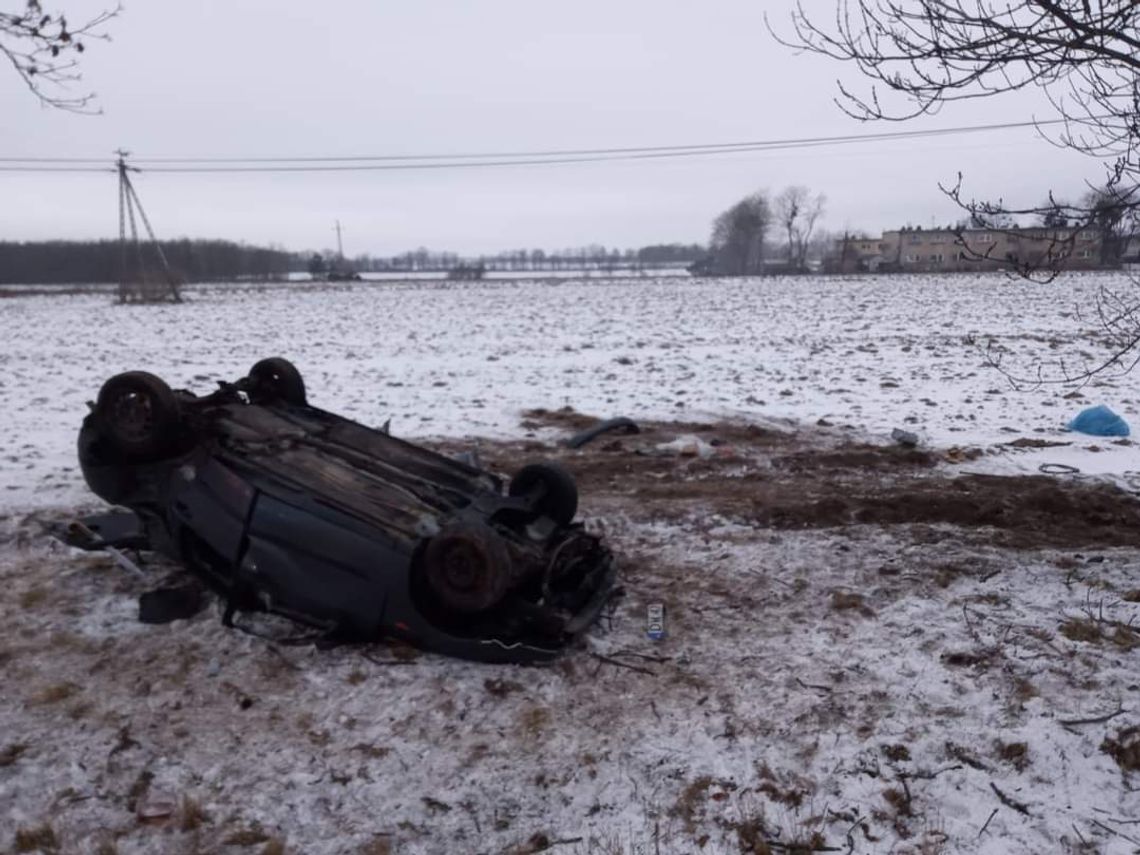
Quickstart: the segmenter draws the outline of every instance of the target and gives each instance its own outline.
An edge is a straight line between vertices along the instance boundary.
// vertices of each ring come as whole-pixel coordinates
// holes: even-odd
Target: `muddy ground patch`
[[[508,474],[534,458],[555,459],[575,475],[586,505],[602,509],[619,502],[624,512],[640,518],[679,519],[701,512],[776,529],[826,528],[844,526],[951,526],[963,536],[1012,547],[1140,546],[1140,501],[1112,485],[1048,476],[958,475],[951,457],[934,451],[864,441],[841,429],[815,427],[810,429],[777,428],[735,423],[645,422],[636,436],[604,435],[579,450],[566,448],[558,439],[479,444],[480,452],[489,467]],[[532,429],[551,428],[570,436],[599,420],[568,409],[529,411],[524,424]],[[661,448],[686,435],[698,438],[702,453],[681,454]],[[441,444],[441,451],[456,452],[464,447],[454,442]]]

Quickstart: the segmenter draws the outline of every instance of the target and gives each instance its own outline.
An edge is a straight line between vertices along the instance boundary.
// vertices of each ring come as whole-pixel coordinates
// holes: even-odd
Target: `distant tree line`
[[[90,241],[0,242],[0,284],[50,284],[118,282],[123,253],[117,240]],[[199,281],[244,278],[276,278],[300,268],[295,256],[285,250],[246,245],[222,240],[181,240],[161,241],[161,246],[172,269],[187,281]],[[129,247],[128,268],[138,269],[134,247]],[[143,246],[143,253],[148,264],[154,261],[153,248]]]
[[[541,249],[521,249],[471,256],[445,251],[434,251],[423,247],[388,257],[379,257],[365,254],[354,257],[346,265],[359,272],[442,272],[460,268],[480,267],[486,271],[541,272],[590,269],[604,271],[632,270],[665,267],[684,267],[708,254],[708,248],[699,244],[685,244],[675,243],[623,249],[594,245],[550,251]],[[306,257],[298,269],[306,269],[316,275],[345,266],[334,253],[327,251]]]

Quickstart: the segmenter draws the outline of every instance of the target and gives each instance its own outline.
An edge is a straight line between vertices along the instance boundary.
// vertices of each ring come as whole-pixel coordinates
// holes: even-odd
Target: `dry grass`
[[[1006,743],[999,740],[995,742],[995,755],[1002,761],[1012,766],[1019,772],[1024,771],[1030,763],[1028,746],[1026,742]]]
[[[55,853],[59,851],[59,842],[53,829],[49,823],[33,828],[16,830],[14,842],[14,852],[19,853],[29,853],[33,852],[50,853]]]
[[[893,745],[884,745],[881,750],[890,762],[903,762],[911,760],[911,755],[907,746],[902,744],[897,744]]]
[[[679,818],[682,822],[687,833],[691,835],[695,832],[698,818],[703,814],[704,805],[708,797],[708,792],[715,782],[711,776],[705,775],[697,778],[688,784],[678,797],[676,802],[670,810],[670,814]]]
[[[1037,688],[1029,679],[1022,677],[1018,677],[1014,679],[1013,687],[1015,699],[1021,703],[1024,703],[1036,697],[1040,694]]]
[[[709,840],[708,833],[696,836],[698,824],[704,822],[706,805],[710,802],[722,802],[729,798],[731,793],[739,788],[732,781],[715,779],[707,775],[703,775],[694,779],[682,790],[673,806],[669,811],[670,815],[681,820],[685,833],[694,838],[698,848],[702,848]]]
[[[484,688],[488,693],[495,697],[502,698],[507,696],[522,689],[522,685],[520,683],[499,678],[489,678],[484,681]]]
[[[0,768],[4,768],[15,764],[19,759],[27,750],[29,746],[25,743],[16,742],[5,746],[0,752]]]
[[[941,658],[944,664],[954,667],[976,667],[987,668],[991,666],[995,658],[995,651],[989,649],[973,651],[954,651],[943,654]]]
[[[1060,633],[1072,641],[1091,644],[1100,644],[1107,641],[1125,650],[1131,650],[1140,646],[1140,633],[1128,625],[1112,621],[1101,620],[1090,617],[1083,618],[1071,618],[1065,621],[1060,628]]]
[[[1073,641],[1087,643],[1100,643],[1103,638],[1102,626],[1096,621],[1089,618],[1070,618],[1063,623],[1059,630],[1062,635]]]
[[[758,791],[764,793],[773,801],[795,809],[800,807],[808,794],[806,790],[793,787],[780,788],[771,781],[766,781],[757,787]]]
[[[43,604],[48,600],[49,594],[49,590],[43,587],[36,586],[24,591],[20,596],[18,601],[21,608],[26,609],[33,609]]]
[[[1140,632],[1138,632],[1130,626],[1117,624],[1110,639],[1112,643],[1126,650],[1131,650],[1140,646]]]
[[[379,760],[387,756],[391,753],[391,749],[387,747],[366,743],[358,743],[352,747],[352,751],[358,751],[366,757],[370,759]]]
[[[248,828],[235,831],[226,836],[223,840],[224,845],[237,846],[252,846],[270,842],[271,837],[255,824]]]
[[[57,704],[73,697],[81,691],[81,687],[71,682],[62,682],[47,687],[34,694],[29,701],[32,705],[36,706]]]
[[[867,618],[874,617],[874,611],[866,605],[863,595],[859,593],[836,591],[831,592],[831,608],[836,611],[844,612],[853,611]]]
[[[187,796],[183,798],[177,815],[177,827],[185,833],[200,828],[203,824],[211,822],[209,814],[205,811],[197,800]]]
[[[380,836],[363,846],[359,851],[359,855],[392,855],[393,849],[390,839],[387,837]]]
[[[1140,771],[1140,726],[1132,726],[1120,730],[1115,737],[1106,737],[1100,747],[1102,751],[1110,755],[1117,763],[1124,772],[1131,772]]]
[[[535,705],[524,710],[520,716],[519,727],[521,732],[534,739],[539,738],[549,725],[551,720],[551,712],[547,707]]]

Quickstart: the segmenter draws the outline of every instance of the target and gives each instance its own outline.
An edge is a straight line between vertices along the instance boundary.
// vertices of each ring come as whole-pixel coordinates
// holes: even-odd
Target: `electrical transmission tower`
[[[126,159],[130,152],[120,149],[116,151],[119,180],[119,236],[120,250],[119,299],[120,303],[137,302],[149,303],[162,302],[182,302],[178,277],[171,271],[164,252],[156,237],[128,173],[138,170],[127,165]],[[145,227],[151,248],[159,263],[159,270],[148,270],[144,257],[144,247],[139,235],[137,222],[140,218]],[[129,242],[127,234],[128,225],[130,233]]]

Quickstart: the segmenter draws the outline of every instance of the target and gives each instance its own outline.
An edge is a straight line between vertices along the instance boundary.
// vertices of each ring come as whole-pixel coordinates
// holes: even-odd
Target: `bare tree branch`
[[[780,34],[768,23],[769,29],[780,43],[851,64],[870,84],[863,90],[841,80],[837,105],[857,119],[901,121],[937,112],[943,105],[957,101],[995,96],[1030,87],[1042,90],[1063,123],[1059,133],[1038,132],[1051,143],[1108,162],[1105,179],[1077,202],[1049,200],[1035,207],[1012,207],[1003,202],[966,198],[960,174],[956,184],[941,188],[968,216],[956,234],[962,257],[999,263],[1013,274],[1048,283],[1075,253],[1100,252],[1100,266],[1117,266],[1125,255],[1140,222],[1140,4],[1132,0],[835,0],[834,16],[820,17],[814,2],[811,15],[799,1],[791,17],[791,33]],[[1094,314],[1109,356],[1076,372],[1063,364],[1057,383],[1086,382],[1101,371],[1130,370],[1140,361],[1140,305],[1103,289],[1095,299]],[[970,245],[970,229],[990,230],[1006,236],[1002,244],[1026,249],[995,258],[996,244]],[[1018,377],[1003,371],[1016,385],[1054,382],[1043,377]],[[1036,219],[1033,236],[1015,228],[1026,216]],[[989,350],[986,359],[1000,369],[1000,355]]]
[[[86,41],[91,39],[108,40],[104,25],[121,12],[121,6],[105,11],[77,26],[70,25],[64,14],[44,11],[39,0],[27,0],[25,9],[10,13],[0,12],[0,58],[6,59],[21,80],[44,105],[68,111],[86,113],[92,112],[93,93],[75,94],[69,90],[82,79],[79,70],[80,60],[86,49]]]

